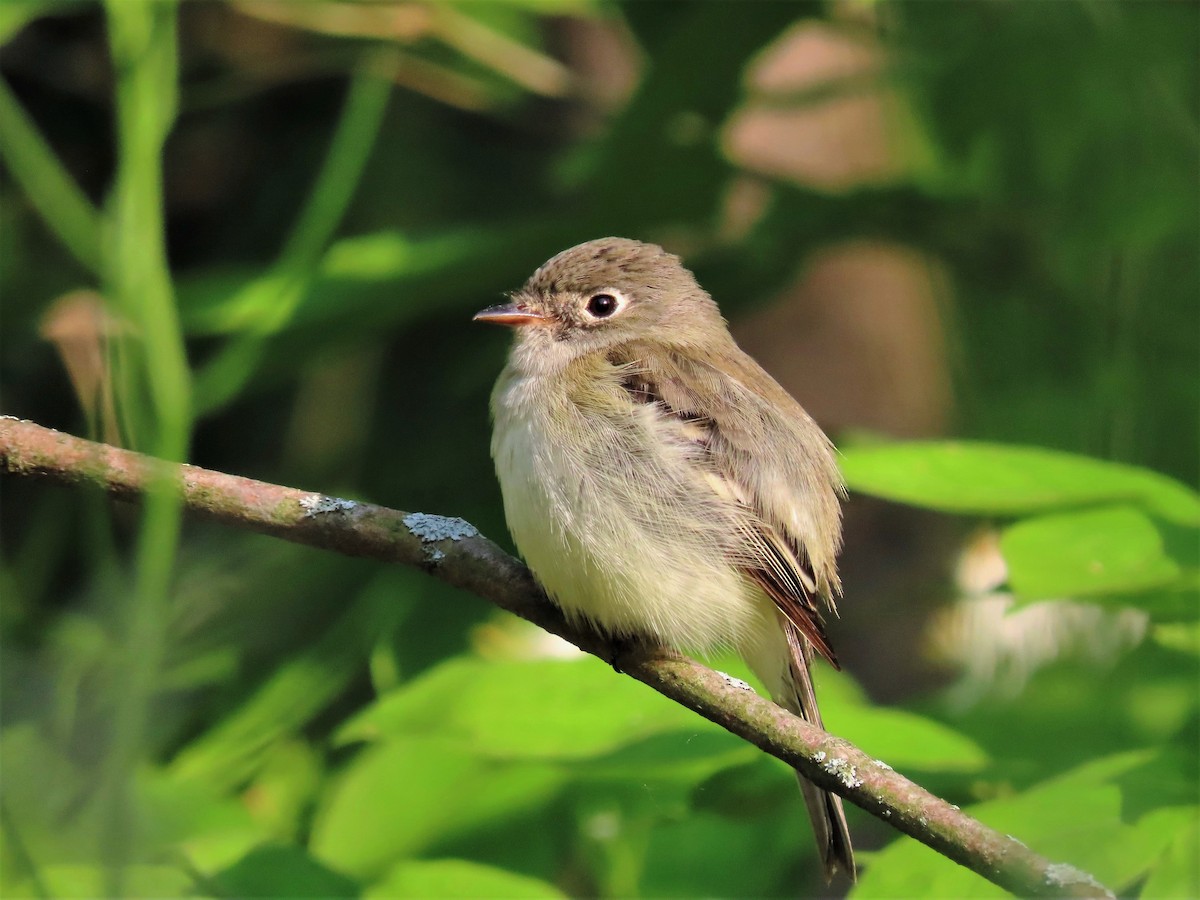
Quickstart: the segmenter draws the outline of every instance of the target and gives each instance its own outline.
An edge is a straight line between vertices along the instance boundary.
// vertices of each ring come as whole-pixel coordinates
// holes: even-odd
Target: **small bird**
[[[512,539],[539,582],[568,618],[619,638],[650,639],[675,649],[706,653],[731,647],[768,688],[775,703],[821,728],[810,668],[815,653],[838,666],[824,629],[822,605],[833,612],[841,589],[836,568],[844,488],[831,442],[795,400],[734,342],[715,302],[676,256],[653,244],[609,236],[572,247],[544,263],[506,303],[480,311],[474,319],[514,327],[517,337],[490,399],[494,427],[491,447]],[[838,871],[855,878],[852,847],[841,801],[797,774],[828,880]]]

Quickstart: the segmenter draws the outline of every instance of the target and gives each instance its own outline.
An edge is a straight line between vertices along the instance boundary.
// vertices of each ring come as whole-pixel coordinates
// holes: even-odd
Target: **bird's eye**
[[[617,298],[611,294],[601,293],[592,296],[588,301],[586,308],[587,312],[595,318],[605,318],[611,315],[616,311],[619,304]]]

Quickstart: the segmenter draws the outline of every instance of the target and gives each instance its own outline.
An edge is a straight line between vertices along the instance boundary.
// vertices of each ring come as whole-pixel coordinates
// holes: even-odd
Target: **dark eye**
[[[610,294],[601,293],[593,296],[589,300],[586,307],[588,313],[597,318],[604,318],[609,316],[616,311],[618,304],[617,298]]]

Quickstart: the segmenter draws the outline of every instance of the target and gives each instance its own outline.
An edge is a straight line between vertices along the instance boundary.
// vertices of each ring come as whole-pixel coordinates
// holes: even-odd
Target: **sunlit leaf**
[[[839,711],[830,721],[829,728],[836,728],[836,733],[894,768],[902,768],[912,771],[971,771],[979,769],[987,763],[987,755],[974,741],[939,722],[905,710],[881,707],[864,706],[858,709]]]
[[[1109,888],[1120,890],[1132,884],[1162,852],[1169,834],[1165,818],[1148,819],[1146,828],[1129,824],[1123,819],[1121,791],[1112,780],[1147,760],[1149,755],[1133,753],[1099,759],[1012,797],[971,806],[965,811],[998,831],[1010,835],[1056,863],[1070,865],[1093,876]],[[856,898],[913,896],[946,898],[1007,896],[1004,891],[910,838],[900,837],[875,856],[851,895]]]
[[[158,768],[142,772],[138,780],[138,793],[149,853],[167,854],[179,850],[184,852],[191,865],[202,871],[208,871],[231,864],[266,836],[238,797],[212,790],[206,785],[179,780]]]
[[[919,442],[846,449],[840,462],[851,489],[892,500],[955,513],[1010,516],[1023,515],[1085,505],[1119,502],[1136,503],[1155,516],[1184,525],[1200,526],[1200,494],[1171,478],[1145,469],[1042,448],[970,442]]]
[[[460,859],[408,860],[391,869],[383,879],[371,886],[364,896],[372,900],[387,900],[391,898],[441,898],[445,900],[476,900],[484,897],[499,900],[549,900],[566,896],[550,884],[531,877],[491,866]]]
[[[1150,519],[1135,508],[1120,506],[1042,516],[1023,520],[1005,530],[1001,539],[1001,550],[1008,568],[1010,582],[1015,592],[1027,599],[1041,599],[1144,590],[1168,585],[1180,576],[1180,567],[1165,553],[1161,536]]]
[[[745,763],[762,755],[758,749],[722,730],[712,729],[699,730],[691,728],[657,734],[624,745],[606,755],[590,758],[576,770],[581,776],[594,779],[676,780],[691,783],[700,781],[719,770]]]
[[[591,657],[568,661],[488,662],[457,659],[387,696],[348,723],[339,734],[341,741],[428,730],[461,740],[478,754],[509,759],[581,759],[613,750],[623,744],[665,732],[686,729],[698,732],[716,728],[688,711],[627,678],[617,676],[603,663]]]
[[[413,736],[388,740],[365,749],[333,783],[315,818],[310,848],[317,858],[342,872],[364,877],[378,873],[388,863],[418,851],[450,833],[522,810],[537,807],[561,782],[562,776],[547,768],[536,766],[495,767],[456,741]]]
[[[1200,808],[1193,807],[1183,812],[1182,820],[1166,850],[1153,866],[1139,896],[1143,900],[1175,900],[1179,898],[1200,896],[1200,865],[1197,861],[1200,855]]]
[[[324,783],[325,773],[321,751],[305,742],[299,739],[281,741],[273,746],[263,760],[262,767],[254,779],[241,793],[240,802],[266,836],[280,840],[295,840],[307,827],[311,804]]]
[[[1196,656],[1200,656],[1200,623],[1194,621],[1187,623],[1160,624],[1155,626],[1150,635],[1153,640],[1165,647],[1176,650]]]
[[[942,723],[916,713],[893,707],[878,706],[870,702],[858,684],[845,672],[835,672],[821,665],[815,672],[817,692],[826,726],[831,732],[847,739],[866,752],[895,768],[911,771],[973,771],[987,763],[987,755],[973,740]]]

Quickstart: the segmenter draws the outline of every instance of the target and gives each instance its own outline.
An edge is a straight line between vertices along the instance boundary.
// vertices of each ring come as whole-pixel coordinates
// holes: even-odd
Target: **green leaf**
[[[847,673],[834,671],[820,664],[814,670],[817,694],[827,729],[895,768],[911,771],[975,771],[987,763],[988,756],[974,741],[944,724],[918,714],[899,709],[872,705],[860,688]]]
[[[1098,759],[1013,797],[971,806],[967,812],[991,827],[1017,839],[1055,862],[1070,864],[1092,875],[1107,887],[1120,890],[1135,882],[1162,852],[1169,829],[1167,813],[1178,815],[1176,810],[1155,811],[1136,826],[1124,822],[1122,815],[1122,792],[1113,780],[1150,758],[1146,753],[1132,753]],[[851,894],[853,898],[919,896],[924,898],[1001,897],[1007,894],[970,871],[909,838],[901,837],[876,855]]]
[[[454,300],[462,304],[459,292],[481,289],[494,272],[497,259],[512,259],[524,245],[543,246],[545,224],[513,222],[493,232],[466,227],[416,239],[392,230],[343,238],[332,243],[317,267],[314,282],[300,299],[292,316],[282,323],[268,301],[274,296],[267,279],[279,276],[256,276],[252,270],[229,268],[212,270],[183,283],[180,291],[184,323],[190,334],[206,336],[228,334],[273,332],[300,325],[346,327],[346,317],[369,316],[369,325],[403,323]],[[385,308],[377,308],[385,296],[394,301]]]
[[[31,881],[5,887],[3,894],[4,898],[37,898],[41,900],[46,897],[105,897],[111,894],[109,874],[102,865],[66,864],[47,865],[38,870],[40,884],[36,885]],[[131,865],[123,868],[123,896],[137,898],[179,897],[192,895],[194,888],[193,877],[181,868],[167,865]]]
[[[1193,616],[1193,621],[1185,623],[1156,624],[1150,633],[1150,638],[1163,647],[1200,657],[1200,622],[1195,621]]]
[[[616,822],[636,843],[638,856],[645,855],[637,875],[625,875],[632,884],[612,883],[606,895],[622,897],[636,894],[647,898],[748,897],[795,896],[795,882],[798,856],[815,864],[815,855],[801,822],[803,806],[792,778],[785,795],[789,801],[791,818],[768,817],[757,821],[735,820],[709,812],[696,812],[659,822],[643,836],[635,831],[637,822]]]
[[[561,784],[563,775],[545,766],[499,766],[482,760],[461,743],[441,738],[398,738],[369,748],[354,760],[333,787],[316,816],[311,844],[312,851],[318,859],[350,875],[368,877],[381,871],[387,864],[428,846],[436,840],[491,820],[542,804]]]
[[[1150,590],[1118,593],[1094,596],[1088,599],[1109,606],[1136,607],[1146,613],[1157,623],[1195,623],[1200,612],[1200,572],[1185,570],[1179,579],[1168,585]]]
[[[657,734],[682,730],[694,732],[716,729],[688,711],[626,678],[617,677],[606,664],[589,656],[573,660],[505,661],[453,660],[387,696],[347,723],[337,736],[340,741],[422,732],[457,738],[477,754],[502,759],[583,759],[607,753],[621,746]]]
[[[325,773],[322,764],[324,746],[320,750],[299,739],[281,741],[273,746],[264,758],[262,767],[254,779],[242,792],[242,804],[251,813],[262,832],[274,839],[291,842],[307,831],[311,805],[322,784]]]
[[[5,81],[0,80],[0,155],[12,176],[24,190],[26,198],[77,261],[93,273],[101,270],[101,235],[103,224],[101,216],[57,157],[35,124],[9,89]],[[5,3],[0,9],[0,43],[24,24],[22,15],[40,11],[37,5]]]
[[[464,749],[441,740],[408,740],[387,741],[360,754],[335,784],[314,822],[311,849],[317,858],[343,871],[363,876],[379,869],[389,860],[410,853],[432,841],[441,832],[454,807],[468,803],[471,792],[483,776],[483,764]]]
[[[233,865],[213,877],[213,883],[227,897],[299,898],[328,898],[357,897],[360,893],[359,886],[352,880],[330,869],[313,859],[301,848],[288,845],[268,845],[255,848]]]
[[[918,442],[848,449],[842,456],[842,468],[851,489],[896,501],[961,514],[1016,516],[1099,503],[1129,502],[1138,504],[1156,516],[1183,525],[1200,526],[1200,496],[1190,488],[1166,476],[1145,469],[1042,448],[970,442]]]
[[[96,831],[94,819],[79,813],[79,797],[86,797],[93,779],[58,743],[49,739],[35,723],[17,721],[0,730],[0,762],[3,772],[3,827],[0,832],[7,861],[11,832],[15,832],[32,860],[73,859],[93,859],[96,851]],[[1,886],[11,886],[11,880],[24,874],[16,864],[0,865]]]
[[[384,570],[320,639],[280,665],[246,702],[209,731],[188,744],[172,762],[172,771],[181,778],[192,778],[220,786],[229,786],[253,775],[271,744],[299,729],[343,689],[361,668],[368,635],[387,631],[398,618],[407,614],[416,592],[422,589],[417,573],[393,568]]]
[[[147,858],[171,858],[170,854],[182,850],[191,866],[200,871],[212,871],[230,865],[263,839],[263,832],[247,810],[247,804],[239,797],[210,790],[207,785],[179,781],[158,768],[147,768],[140,773],[137,781],[140,812],[147,844],[143,852]]]
[[[1181,827],[1177,829],[1167,849],[1151,869],[1150,874],[1140,894],[1141,900],[1173,900],[1177,898],[1200,896],[1200,865],[1196,862],[1200,855],[1200,808],[1192,807],[1186,811],[1186,817]]]
[[[7,0],[0,8],[0,47],[11,39],[28,23],[38,17],[59,12],[66,4],[60,0]]]
[[[524,875],[466,860],[445,859],[406,861],[391,869],[387,876],[372,886],[365,895],[370,900],[386,900],[390,898],[438,898],[442,900],[475,900],[479,898],[493,898],[497,900],[549,900],[566,896],[562,892],[546,882]]]
[[[693,729],[661,733],[623,746],[608,755],[590,759],[578,772],[590,779],[633,779],[641,783],[651,779],[657,781],[672,780],[690,784],[702,781],[720,770],[743,764],[762,757],[760,750],[723,730],[706,730],[699,733]]]
[[[857,709],[840,711],[825,720],[834,733],[895,768],[902,768],[909,771],[946,772],[976,771],[987,763],[988,756],[973,740],[943,724],[905,710],[864,706]]]
[[[1009,580],[1014,591],[1025,599],[1084,597],[1097,594],[1145,590],[1169,585],[1181,576],[1180,568],[1165,552],[1161,535],[1147,516],[1132,507],[1122,506],[1043,516],[1019,522],[1006,530],[1001,539],[1001,550],[1009,569]]]

